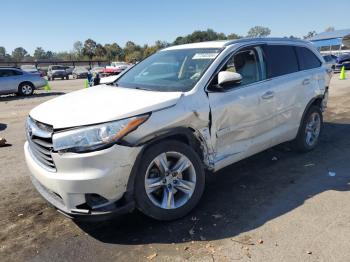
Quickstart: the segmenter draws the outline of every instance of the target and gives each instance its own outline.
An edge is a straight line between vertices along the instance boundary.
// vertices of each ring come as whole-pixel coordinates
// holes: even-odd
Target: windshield
[[[181,91],[183,92],[191,90],[211,63],[214,60],[221,50],[220,49],[206,48],[202,48],[200,49],[191,49],[173,50],[161,51],[144,60],[136,65],[119,78],[116,84],[123,87],[142,89],[156,91]]]

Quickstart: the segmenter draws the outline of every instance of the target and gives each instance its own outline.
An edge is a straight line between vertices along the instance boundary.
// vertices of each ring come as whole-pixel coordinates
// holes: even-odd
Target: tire
[[[69,80],[69,76],[67,75],[65,79],[68,80]]]
[[[21,83],[18,88],[18,94],[22,96],[29,96],[33,94],[34,92],[34,85],[32,83],[28,83],[28,82],[26,83]]]
[[[135,182],[135,193],[136,206],[141,212],[150,217],[159,220],[165,221],[174,220],[182,217],[189,213],[198,203],[203,193],[205,186],[205,174],[203,166],[199,157],[191,147],[181,142],[168,140],[150,147],[144,153],[137,170]],[[164,156],[168,165],[170,172],[162,172],[164,166],[160,164]],[[187,166],[182,170],[183,166],[179,163],[183,163]],[[146,192],[146,184],[149,183],[148,189]],[[172,172],[176,168],[179,172]],[[166,201],[171,199],[174,201]],[[183,161],[176,161],[181,159]],[[153,181],[151,183],[146,181]]]
[[[75,74],[73,74],[73,79],[77,79],[77,75]]]
[[[61,77],[61,80],[64,80],[64,77]]]
[[[293,142],[295,147],[297,151],[302,152],[307,152],[312,150],[318,145],[319,139],[323,126],[323,118],[322,113],[320,107],[316,106],[311,106],[305,115],[299,129],[298,134],[296,138]]]

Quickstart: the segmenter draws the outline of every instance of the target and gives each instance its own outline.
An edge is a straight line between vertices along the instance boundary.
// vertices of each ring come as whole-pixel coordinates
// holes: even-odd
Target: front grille
[[[56,168],[51,154],[53,150],[52,137],[53,128],[50,126],[36,121],[28,117],[27,123],[26,132],[30,151],[34,159],[43,167],[49,171],[56,172]]]

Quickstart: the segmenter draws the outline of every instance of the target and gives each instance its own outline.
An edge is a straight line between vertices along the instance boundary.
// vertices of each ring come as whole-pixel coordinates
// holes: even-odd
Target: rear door
[[[4,94],[10,93],[12,92],[16,92],[18,88],[18,77],[14,70],[10,69],[0,69],[0,92]]]

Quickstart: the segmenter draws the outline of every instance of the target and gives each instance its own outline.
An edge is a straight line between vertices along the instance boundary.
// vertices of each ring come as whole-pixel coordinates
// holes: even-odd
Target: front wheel
[[[301,125],[297,136],[294,142],[294,144],[297,150],[303,152],[307,152],[313,150],[317,145],[319,141],[320,134],[322,130],[323,122],[323,118],[321,110],[318,106],[311,106],[305,116]]]
[[[19,85],[18,90],[18,94],[22,96],[28,96],[32,95],[34,91],[34,87],[33,84],[29,83],[23,83]]]
[[[167,141],[153,146],[145,151],[136,175],[135,188],[135,198],[138,209],[146,215],[158,220],[173,220],[182,217],[190,212],[198,203],[203,193],[205,185],[205,174],[203,166],[199,157],[195,151],[189,146],[183,143],[175,141]]]

